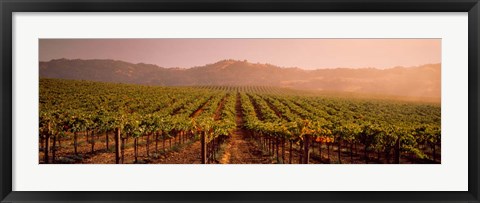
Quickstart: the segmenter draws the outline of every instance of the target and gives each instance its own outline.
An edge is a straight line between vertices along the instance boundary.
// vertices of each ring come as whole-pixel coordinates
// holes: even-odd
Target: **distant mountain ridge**
[[[214,63],[187,69],[173,68],[165,68],[154,65],[141,63],[135,64],[122,61],[101,59],[88,60],[76,59],[58,59],[39,63],[40,78],[54,78],[97,81],[138,84],[169,86],[225,85],[240,86],[246,85],[255,86],[276,86],[296,89],[347,92],[377,94],[413,97],[420,97],[441,98],[441,64],[430,64],[414,67],[397,67],[383,70],[371,68],[357,69],[341,68],[329,69],[306,70],[298,68],[283,68],[269,64],[250,63],[246,61],[230,60],[224,60]]]

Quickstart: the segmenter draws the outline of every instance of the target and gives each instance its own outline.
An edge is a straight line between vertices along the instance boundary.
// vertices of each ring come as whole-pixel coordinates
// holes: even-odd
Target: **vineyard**
[[[404,164],[441,163],[441,104],[374,99],[325,96],[283,88],[260,86],[239,86],[162,87],[54,79],[40,79],[39,118],[39,163],[46,164],[50,163],[63,164],[72,163],[121,164],[140,163],[163,164],[277,164],[319,164],[323,163],[340,164]]]

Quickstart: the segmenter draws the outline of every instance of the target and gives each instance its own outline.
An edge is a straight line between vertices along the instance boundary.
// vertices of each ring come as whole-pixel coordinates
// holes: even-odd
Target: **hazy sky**
[[[164,67],[177,67],[188,68],[213,63],[225,59],[247,60],[251,62],[268,63],[285,67],[299,67],[308,69],[345,67],[352,68],[370,67],[381,68],[388,68],[396,66],[415,66],[430,63],[441,63],[441,39],[39,39],[39,61],[47,61],[60,58],[75,59],[109,59],[120,60],[135,63],[145,63],[154,64]]]

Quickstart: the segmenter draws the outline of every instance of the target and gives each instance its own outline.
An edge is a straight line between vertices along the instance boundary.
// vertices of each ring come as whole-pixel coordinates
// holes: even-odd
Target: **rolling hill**
[[[251,63],[247,61],[229,60],[224,60],[214,63],[187,69],[175,68],[165,68],[154,65],[141,63],[135,64],[122,61],[97,59],[93,60],[69,59],[58,59],[45,62],[39,62],[40,78],[54,78],[140,84],[150,85],[175,86],[220,85],[227,85],[238,86],[242,85],[259,86],[270,86],[285,87],[294,89],[375,94],[408,97],[424,97],[440,99],[441,95],[441,64],[430,64],[414,67],[396,67],[382,70],[373,68],[352,69],[346,68],[307,70],[299,68],[284,68],[269,64]]]

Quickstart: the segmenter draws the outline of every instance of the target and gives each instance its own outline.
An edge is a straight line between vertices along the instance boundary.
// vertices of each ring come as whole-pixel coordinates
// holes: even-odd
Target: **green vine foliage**
[[[433,159],[424,152],[429,147],[434,148],[441,145],[441,116],[440,105],[434,104],[338,97],[321,96],[304,93],[300,94],[292,90],[267,87],[233,87],[229,86],[183,87],[160,87],[52,79],[40,79],[40,89],[39,136],[56,135],[68,137],[75,133],[93,130],[98,133],[110,132],[120,128],[123,137],[135,138],[156,133],[169,138],[174,137],[179,132],[193,133],[197,136],[204,134],[209,141],[219,136],[229,136],[239,127],[251,132],[256,136],[266,136],[298,142],[303,141],[306,135],[311,136],[315,142],[326,143],[334,142],[351,143],[358,143],[366,146],[367,150],[389,153],[395,149],[398,142],[401,153],[409,153],[420,159]],[[243,126],[237,126],[237,97],[240,104]]]

